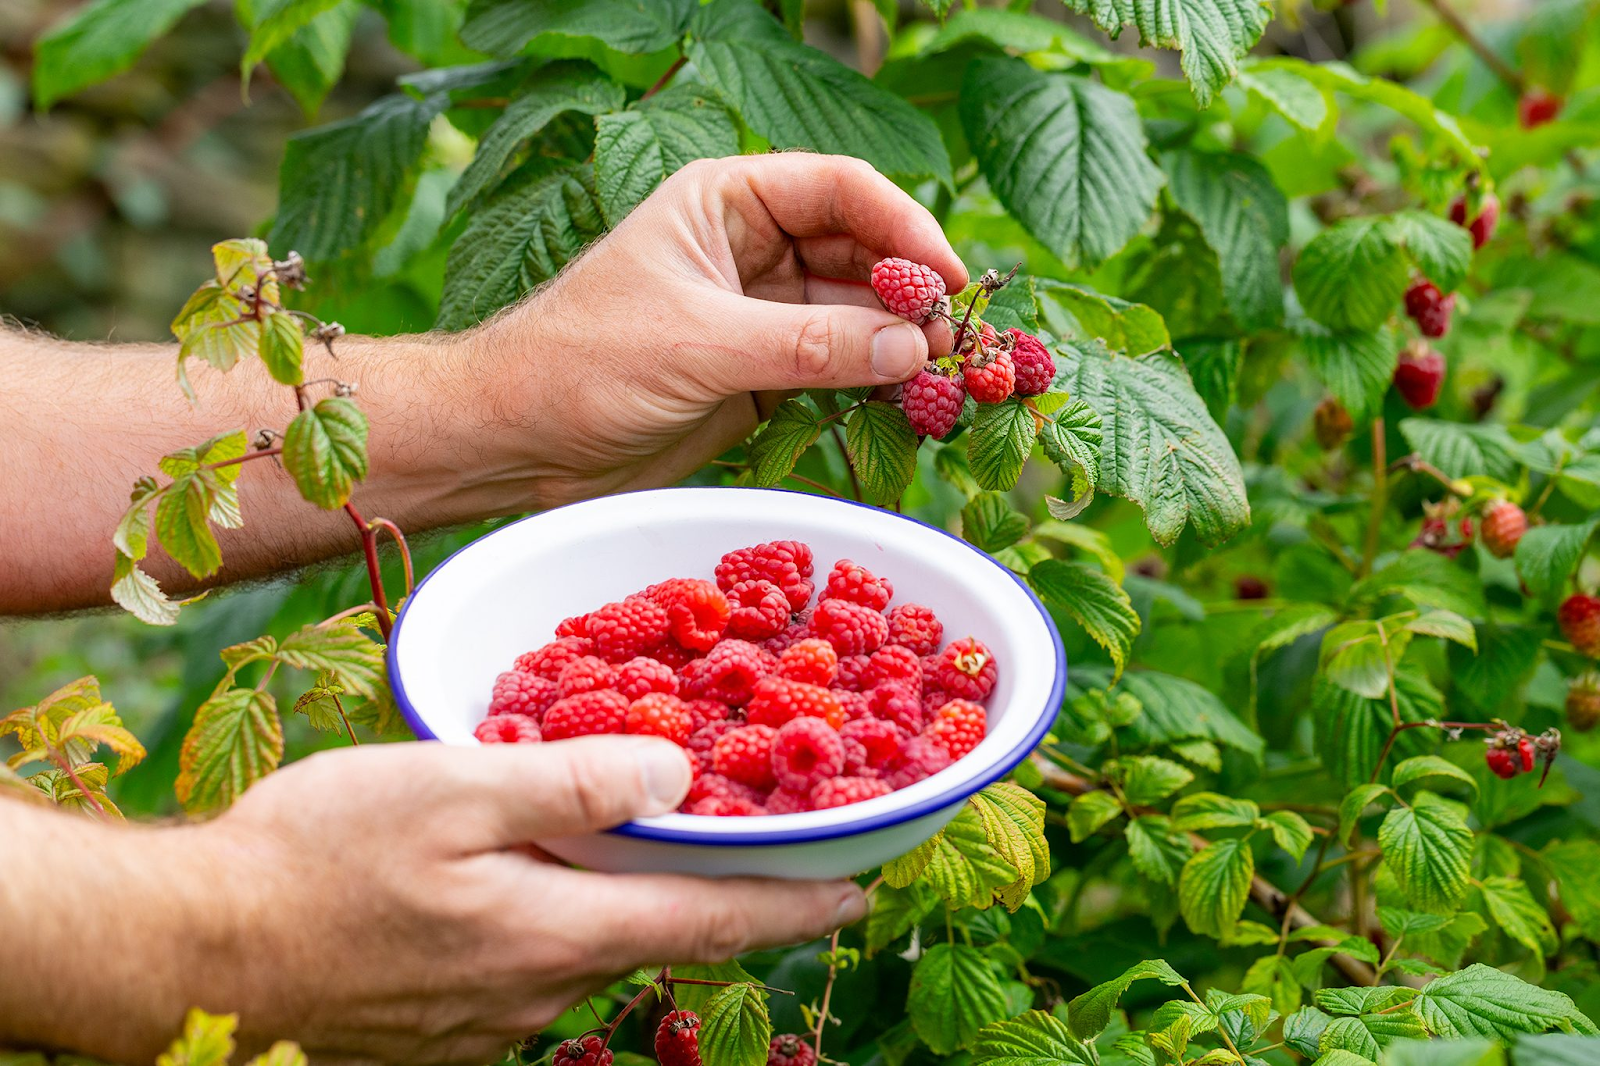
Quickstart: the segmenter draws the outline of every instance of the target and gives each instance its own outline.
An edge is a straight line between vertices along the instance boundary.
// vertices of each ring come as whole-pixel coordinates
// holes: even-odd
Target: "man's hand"
[[[74,930],[60,951],[37,958],[27,948],[48,938],[0,936],[0,1042],[51,1042],[119,1061],[147,1061],[178,1032],[187,1006],[239,1014],[244,1046],[293,1038],[318,1058],[397,1062],[485,1062],[631,969],[668,962],[719,961],[751,948],[808,941],[861,916],[861,890],[849,883],[792,883],[587,874],[544,861],[527,841],[589,832],[677,806],[691,775],[681,748],[649,738],[589,738],[549,744],[449,748],[431,743],[373,746],[312,756],[264,779],[212,824],[177,829],[103,828],[50,812],[0,802],[0,913],[62,915]]]

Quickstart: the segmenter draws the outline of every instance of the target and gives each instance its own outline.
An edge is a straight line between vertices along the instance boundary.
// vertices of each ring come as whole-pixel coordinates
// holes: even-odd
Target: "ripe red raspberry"
[[[556,626],[554,634],[557,638],[578,637],[586,638],[588,615],[584,614],[566,618]]]
[[[563,636],[541,647],[518,656],[513,666],[516,670],[533,673],[553,681],[558,678],[563,668],[575,659],[594,653],[594,645],[588,638],[579,636]]]
[[[660,736],[682,746],[686,744],[692,732],[693,719],[689,711],[675,695],[659,692],[651,692],[633,701],[627,711],[625,729],[626,733]]]
[[[843,709],[835,693],[825,687],[771,675],[759,681],[755,686],[746,710],[748,721],[755,724],[778,727],[800,716],[819,718],[836,730],[844,721]]]
[[[676,695],[680,689],[675,669],[656,659],[642,656],[630,660],[615,669],[614,687],[632,702],[649,693],[663,693]]]
[[[494,684],[487,712],[489,716],[512,714],[525,715],[537,720],[558,696],[556,683],[541,676],[519,670],[501,672]]]
[[[1582,654],[1590,658],[1600,658],[1600,598],[1582,593],[1576,593],[1567,597],[1559,607],[1557,616],[1560,629],[1565,638]]]
[[[738,799],[759,805],[762,801],[761,793],[750,787],[718,774],[709,772],[697,775],[691,784],[685,800],[686,805],[708,798]]]
[[[903,746],[899,756],[890,766],[884,776],[884,780],[895,790],[907,787],[948,767],[953,761],[945,747],[927,736],[919,735],[908,739]]]
[[[500,714],[489,716],[478,723],[472,734],[483,744],[507,743],[526,743],[541,742],[542,736],[539,726],[533,718],[523,714]]]
[[[923,702],[917,691],[901,683],[891,682],[875,686],[867,694],[868,704],[873,717],[892,724],[904,735],[915,735],[923,730],[925,719]]]
[[[815,1048],[801,1037],[794,1034],[781,1034],[773,1037],[770,1042],[767,1066],[815,1066],[817,1059]]]
[[[558,696],[563,697],[591,691],[615,688],[617,681],[617,669],[596,656],[583,656],[567,664],[562,670],[556,681]]]
[[[829,642],[840,656],[867,654],[880,648],[889,633],[886,618],[877,611],[846,600],[826,599],[818,602],[810,623],[811,634]]]
[[[1578,732],[1589,732],[1600,722],[1600,673],[1589,671],[1570,680],[1565,702],[1565,711],[1568,724]]]
[[[824,779],[814,786],[810,796],[814,809],[820,810],[840,807],[887,795],[893,790],[887,782],[881,779],[843,776]]]
[[[1014,344],[1011,354],[1015,375],[1015,391],[1017,395],[1026,396],[1040,395],[1048,391],[1055,377],[1056,369],[1052,355],[1039,339],[1019,329],[1014,328],[1007,331]]]
[[[670,637],[664,643],[648,652],[645,656],[664,664],[676,671],[680,670],[690,662],[699,657],[701,653],[686,648]]]
[[[792,615],[790,623],[779,634],[761,641],[761,647],[776,655],[808,636],[810,611],[796,615]]]
[[[1533,87],[1524,92],[1518,102],[1518,124],[1524,129],[1532,129],[1554,120],[1559,114],[1563,105],[1562,99],[1541,87]]]
[[[611,1066],[614,1057],[599,1035],[592,1035],[578,1039],[565,1040],[559,1044],[554,1054],[553,1066]]]
[[[966,395],[966,388],[962,378],[930,369],[924,369],[902,387],[901,404],[913,431],[920,436],[943,438],[951,432],[960,416]]]
[[[853,692],[861,692],[870,687],[867,680],[870,658],[866,655],[838,656],[837,674],[834,683],[835,688]]]
[[[1436,401],[1440,392],[1445,373],[1445,360],[1437,350],[1422,344],[1409,346],[1401,353],[1393,377],[1395,387],[1405,402],[1416,411],[1432,406]]]
[[[727,720],[730,709],[726,704],[710,699],[692,699],[683,701],[686,709],[691,716],[692,732],[697,732],[709,723]]]
[[[959,759],[969,753],[986,736],[986,714],[982,705],[968,700],[955,699],[948,702],[938,709],[926,729],[926,735],[946,748],[954,759]]]
[[[729,720],[724,718],[710,721],[693,732],[686,746],[699,774],[707,774],[713,772],[713,756],[715,742],[730,732],[743,726],[744,722]]]
[[[906,685],[912,692],[920,692],[922,685],[922,667],[920,657],[908,648],[895,645],[887,645],[870,655],[866,681],[874,686],[886,683],[898,683]]]
[[[650,586],[643,595],[666,609],[670,635],[680,646],[697,651],[707,651],[721,638],[729,623],[730,605],[722,591],[712,582],[697,579],[675,578]]]
[[[844,746],[838,731],[820,718],[803,716],[791,719],[778,729],[772,753],[773,767],[780,788],[795,791],[807,791],[822,779],[842,774],[844,766]]]
[[[776,541],[739,549],[725,554],[715,568],[716,583],[725,593],[740,582],[750,580],[766,580],[780,587],[789,601],[791,609],[797,612],[805,608],[813,592],[813,586],[809,579],[813,571],[813,559],[810,547],[798,541]]]
[[[741,706],[749,700],[756,683],[771,674],[777,663],[776,657],[753,644],[742,640],[724,639],[705,656],[686,665],[680,675],[681,693],[690,698],[710,698],[734,706]]]
[[[927,320],[945,295],[946,290],[943,278],[930,267],[901,258],[890,257],[880,261],[872,267],[870,284],[887,309],[905,319],[920,324]]]
[[[1499,500],[1489,505],[1483,512],[1481,527],[1481,538],[1484,545],[1495,557],[1503,559],[1511,557],[1528,526],[1526,515],[1521,507],[1507,500]]]
[[[887,618],[889,629],[886,643],[906,647],[920,656],[930,655],[938,651],[943,638],[943,626],[930,608],[916,604],[905,604],[888,611]]]
[[[994,687],[997,674],[997,666],[993,656],[984,644],[970,636],[951,642],[938,656],[931,676],[925,673],[925,684],[948,694],[952,697],[974,701],[983,701]]]
[[[843,774],[847,776],[878,776],[879,771],[893,763],[900,755],[902,744],[900,731],[889,721],[869,717],[848,721],[840,728],[839,733],[845,752],[845,763]]]
[[[1532,739],[1524,735],[1518,738],[1515,751],[1520,763],[1521,770],[1525,772],[1532,771],[1535,765],[1535,749]]]
[[[842,558],[834,566],[828,576],[823,598],[849,601],[880,612],[885,609],[893,596],[892,584],[886,579],[875,576],[869,569]]]
[[[1422,279],[1410,286],[1405,292],[1405,306],[1407,314],[1415,320],[1421,333],[1430,338],[1442,337],[1449,329],[1451,313],[1455,303],[1455,294],[1445,295],[1430,281]]]
[[[765,806],[767,814],[773,815],[801,813],[812,810],[809,792],[789,792],[781,788],[773,791],[766,799]]]
[[[778,730],[766,725],[740,725],[715,740],[712,749],[712,766],[714,771],[735,781],[763,791],[769,790],[775,786],[773,751]]]
[[[987,365],[978,366],[975,359],[969,356],[963,367],[963,375],[968,394],[977,402],[992,404],[1002,402],[1012,394],[1015,384],[1015,368],[1011,355],[999,351]]]
[[[1503,748],[1489,748],[1485,754],[1487,765],[1491,772],[1503,779],[1510,779],[1516,776],[1519,771],[1516,763],[1516,759],[1511,750]]]
[[[553,741],[586,735],[620,733],[625,731],[628,701],[616,690],[606,689],[579,693],[559,699],[546,711],[542,723],[544,739]]]
[[[846,721],[872,716],[868,696],[864,693],[835,688],[831,690],[839,700],[844,710]]]
[[[609,662],[623,662],[659,646],[668,637],[669,623],[667,611],[659,604],[644,596],[635,595],[618,602],[604,605],[589,615],[586,627],[589,638],[594,641],[597,654]]]
[[[1482,248],[1492,236],[1497,226],[1500,208],[1499,200],[1492,192],[1484,195],[1480,201],[1479,214],[1468,222],[1467,217],[1467,202],[1465,196],[1457,196],[1450,206],[1450,215],[1451,221],[1468,229],[1471,236],[1474,250]]]
[[[754,816],[768,813],[766,809],[758,803],[738,797],[710,797],[684,805],[683,813],[702,816],[720,817],[737,816]]]
[[[1417,535],[1410,544],[1411,547],[1424,548],[1453,560],[1472,543],[1473,525],[1470,518],[1462,518],[1459,523],[1459,538],[1453,540],[1448,519],[1438,515],[1430,515],[1424,519]]]
[[[790,604],[782,589],[767,580],[751,580],[737,583],[727,592],[727,600],[732,610],[726,629],[727,637],[758,642],[776,636],[784,631],[788,625],[791,612]]]
[[[832,685],[838,674],[838,657],[831,644],[821,639],[807,638],[792,644],[780,654],[776,674],[780,677],[826,687]]]

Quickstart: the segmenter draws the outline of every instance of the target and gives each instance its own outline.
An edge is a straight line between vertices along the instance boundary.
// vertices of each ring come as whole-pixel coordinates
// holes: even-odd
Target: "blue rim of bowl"
[[[1035,749],[1053,725],[1066,688],[1067,666],[1064,647],[1054,620],[1032,589],[1018,576],[977,547],[939,527],[915,518],[848,499],[833,499],[795,490],[738,486],[674,486],[612,495],[617,496],[686,490],[784,493],[867,509],[925,527],[961,545],[1017,585],[1031,601],[1043,621],[1054,647],[1056,667],[1051,691],[1028,733],[1011,749],[976,776],[962,778],[934,796],[875,815],[820,827],[788,829],[781,827],[746,833],[708,833],[628,822],[606,831],[619,836],[658,842],[714,847],[753,846],[807,843],[856,836],[909,822],[956,804],[1005,776]],[[521,523],[594,501],[580,501],[521,518],[462,546],[434,568],[414,589],[396,618],[390,639],[387,671],[398,708],[418,739],[437,741],[407,696],[397,667],[399,642],[405,618],[424,586],[456,556]]]

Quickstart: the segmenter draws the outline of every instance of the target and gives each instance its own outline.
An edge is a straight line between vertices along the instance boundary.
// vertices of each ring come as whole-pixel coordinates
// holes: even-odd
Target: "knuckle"
[[[796,333],[794,341],[795,368],[798,379],[802,381],[825,378],[833,363],[839,331],[833,315],[819,311],[806,316]]]

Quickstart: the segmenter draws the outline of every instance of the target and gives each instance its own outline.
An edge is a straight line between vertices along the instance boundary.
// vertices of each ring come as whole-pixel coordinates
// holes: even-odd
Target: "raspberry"
[[[1563,100],[1542,87],[1534,87],[1527,90],[1518,100],[1518,124],[1524,129],[1532,129],[1554,120],[1562,110]]]
[[[810,638],[801,640],[791,645],[780,654],[776,675],[783,678],[826,687],[833,683],[838,674],[838,657],[831,644],[821,639]]]
[[[715,773],[705,773],[696,776],[689,789],[685,803],[690,804],[706,798],[717,798],[743,800],[753,804],[761,804],[761,793],[750,787]]]
[[[929,687],[925,685],[921,702],[925,722],[932,719],[936,711],[951,699],[950,695],[935,687]]]
[[[614,667],[595,656],[583,656],[567,664],[562,670],[556,682],[558,695],[564,697],[597,690],[615,688],[618,678],[617,672]]]
[[[894,762],[901,752],[901,733],[890,721],[869,717],[846,722],[838,731],[845,750],[845,774],[849,776],[876,776],[880,770]]]
[[[679,685],[676,673],[672,667],[656,659],[641,656],[630,660],[616,668],[614,687],[632,702],[649,693],[664,693],[674,695],[678,693]]]
[[[873,266],[871,273],[871,285],[887,309],[905,319],[920,324],[928,319],[945,295],[946,290],[943,278],[931,268],[902,258],[891,257],[880,261]]]
[[[868,688],[867,675],[870,663],[869,656],[865,655],[838,656],[837,663],[837,670],[834,687],[852,692],[860,692]]]
[[[888,629],[887,621],[881,613],[847,600],[826,599],[819,602],[813,614],[810,625],[812,635],[827,640],[840,656],[867,654],[879,648],[887,637]]]
[[[908,738],[898,757],[891,765],[883,778],[895,790],[907,787],[948,767],[953,761],[945,747],[924,734]]]
[[[1017,395],[1026,396],[1040,395],[1047,392],[1054,380],[1056,369],[1052,355],[1039,339],[1018,329],[1014,328],[1006,331],[1015,343],[1011,353],[1015,375],[1015,391]]]
[[[1458,196],[1452,203],[1450,209],[1451,221],[1468,229],[1472,239],[1474,250],[1482,248],[1492,236],[1496,228],[1500,210],[1499,200],[1492,192],[1484,195],[1480,201],[1478,215],[1467,221],[1467,202],[1465,196]]]
[[[920,659],[916,653],[902,646],[889,645],[873,652],[869,659],[866,679],[869,684],[874,686],[892,682],[904,684],[913,692],[920,692],[922,685],[922,667]]]
[[[813,592],[813,586],[809,579],[813,571],[812,553],[808,545],[795,541],[779,541],[761,544],[729,552],[722,557],[715,569],[716,583],[725,593],[740,582],[748,580],[766,580],[780,587],[789,601],[791,609],[798,612],[806,606]]]
[[[798,792],[808,790],[822,779],[839,775],[844,769],[844,745],[836,729],[820,718],[802,716],[790,720],[778,729],[772,752],[773,768],[780,788]]]
[[[732,797],[710,797],[685,805],[682,812],[693,815],[719,817],[736,816],[753,816],[768,813],[764,807],[750,800]],[[697,1056],[695,1062],[699,1061]]]
[[[973,357],[969,357],[964,364],[963,375],[968,394],[977,402],[990,404],[1002,402],[1012,394],[1015,383],[1015,368],[1011,355],[1000,351],[988,364],[979,367]]]
[[[1413,547],[1424,548],[1451,559],[1458,557],[1463,550],[1470,545],[1473,535],[1473,524],[1469,518],[1460,519],[1459,528],[1460,538],[1452,540],[1449,523],[1445,517],[1438,515],[1430,515],[1424,519],[1418,534],[1409,545]]]
[[[953,759],[959,759],[969,753],[986,736],[986,714],[982,705],[968,700],[955,699],[946,703],[936,711],[931,722],[927,727],[925,734],[948,750]]]
[[[586,638],[587,630],[588,614],[583,614],[563,619],[555,628],[554,634],[557,638],[576,637],[582,637]]]
[[[507,743],[533,743],[543,740],[539,726],[532,717],[518,713],[492,715],[479,722],[472,734],[483,744]]]
[[[791,617],[789,625],[780,633],[761,642],[761,647],[774,654],[780,654],[788,648],[806,637],[809,631],[809,611]]]
[[[1525,772],[1532,771],[1535,765],[1535,749],[1532,739],[1526,736],[1522,736],[1517,739],[1516,754],[1520,762],[1520,769]]]
[[[727,639],[720,642],[704,658],[692,661],[685,666],[680,676],[682,693],[691,698],[711,698],[730,705],[742,705],[749,700],[755,684],[776,668],[776,657],[753,644],[739,640]]]
[[[893,790],[885,780],[857,777],[832,777],[821,781],[813,787],[810,796],[814,809],[820,810],[840,807],[887,795]]]
[[[666,609],[645,596],[636,595],[619,602],[604,605],[589,615],[586,627],[589,638],[594,641],[597,654],[609,662],[623,662],[660,645],[668,637],[669,621]]]
[[[1580,732],[1591,731],[1600,720],[1600,673],[1590,671],[1570,680],[1565,702],[1565,709],[1568,725]]]
[[[685,648],[675,640],[669,637],[664,643],[648,652],[646,656],[664,664],[676,671],[680,669],[699,656],[698,652]]]
[[[565,666],[577,658],[593,654],[595,645],[584,636],[563,636],[539,648],[518,656],[513,666],[516,670],[533,673],[553,681],[557,679]]]
[[[1413,284],[1405,293],[1405,305],[1407,314],[1415,320],[1421,333],[1426,337],[1435,338],[1441,337],[1449,330],[1451,314],[1456,300],[1455,294],[1445,295],[1432,283],[1424,279]]]
[[[682,647],[697,651],[706,651],[715,645],[729,625],[730,604],[719,588],[709,581],[679,578],[662,582],[647,589],[644,595],[666,609],[671,637]]]
[[[1483,512],[1481,527],[1481,538],[1484,545],[1495,557],[1504,559],[1512,556],[1518,543],[1527,529],[1527,518],[1522,508],[1508,500],[1499,500],[1489,505]]]
[[[974,638],[968,637],[953,642],[940,653],[931,676],[925,674],[925,683],[957,698],[974,701],[983,701],[992,690],[997,676],[997,665],[987,647]]]
[[[765,804],[766,812],[770,815],[800,813],[812,810],[809,792],[790,792],[780,788],[774,791],[768,796]]]
[[[605,1046],[602,1038],[596,1034],[578,1039],[565,1040],[559,1044],[554,1054],[553,1066],[611,1066],[614,1057],[612,1052]]]
[[[962,411],[966,394],[966,386],[961,378],[925,368],[902,387],[901,400],[902,407],[915,434],[939,439],[949,434],[954,427]]]
[[[726,721],[729,713],[729,706],[718,701],[707,699],[693,699],[684,701],[684,705],[691,717],[692,731],[697,732],[712,722]]]
[[[1445,373],[1445,363],[1442,355],[1431,347],[1419,343],[1407,347],[1400,355],[1393,377],[1394,385],[1406,403],[1416,411],[1432,406],[1437,400]]]
[[[625,729],[626,733],[660,736],[681,746],[686,744],[691,734],[693,722],[691,713],[675,695],[659,692],[651,692],[633,701],[626,714]]]
[[[728,591],[726,599],[731,608],[731,616],[727,623],[726,632],[729,637],[752,641],[764,640],[782,633],[788,625],[791,612],[790,604],[782,589],[767,580],[751,580],[738,582]]]
[[[770,1040],[767,1066],[815,1066],[817,1056],[815,1048],[800,1037],[794,1034],[782,1034],[774,1037]]]
[[[712,748],[712,764],[714,771],[735,781],[763,791],[770,790],[776,783],[773,764],[773,750],[778,730],[766,725],[751,724],[738,726],[717,739]]]
[[[923,702],[916,690],[909,688],[903,684],[891,682],[874,687],[867,695],[869,708],[874,718],[887,722],[906,735],[915,735],[923,730],[925,716]]]
[[[557,700],[545,714],[542,725],[544,739],[553,741],[588,735],[624,732],[629,702],[615,690],[606,689],[576,694]]]
[[[1490,748],[1485,752],[1486,762],[1491,772],[1503,779],[1510,779],[1516,776],[1519,771],[1516,757],[1510,748]]]
[[[844,721],[843,709],[836,695],[828,688],[775,676],[761,679],[755,686],[747,708],[747,719],[754,724],[777,727],[801,716],[821,719],[836,730]]]
[[[1331,451],[1342,445],[1353,431],[1353,421],[1347,409],[1336,399],[1330,396],[1321,401],[1313,413],[1314,434],[1319,446],[1325,451]]]
[[[1560,629],[1565,638],[1582,654],[1590,658],[1600,658],[1600,598],[1581,593],[1576,593],[1566,598],[1559,607],[1557,616]]]
[[[728,733],[742,726],[742,722],[721,719],[710,721],[692,733],[686,747],[694,762],[698,773],[705,774],[712,772],[714,746],[716,741]]]
[[[556,683],[539,675],[518,670],[512,670],[500,674],[495,681],[487,712],[489,716],[513,714],[528,716],[537,720],[558,696]]]
[[[843,600],[859,604],[874,611],[884,611],[893,596],[892,584],[886,579],[877,577],[865,568],[846,559],[840,559],[829,573],[823,595],[824,599]]]
[[[943,626],[930,608],[915,604],[906,604],[894,608],[887,613],[888,630],[887,644],[906,647],[920,656],[930,655],[938,651],[943,637]]]

